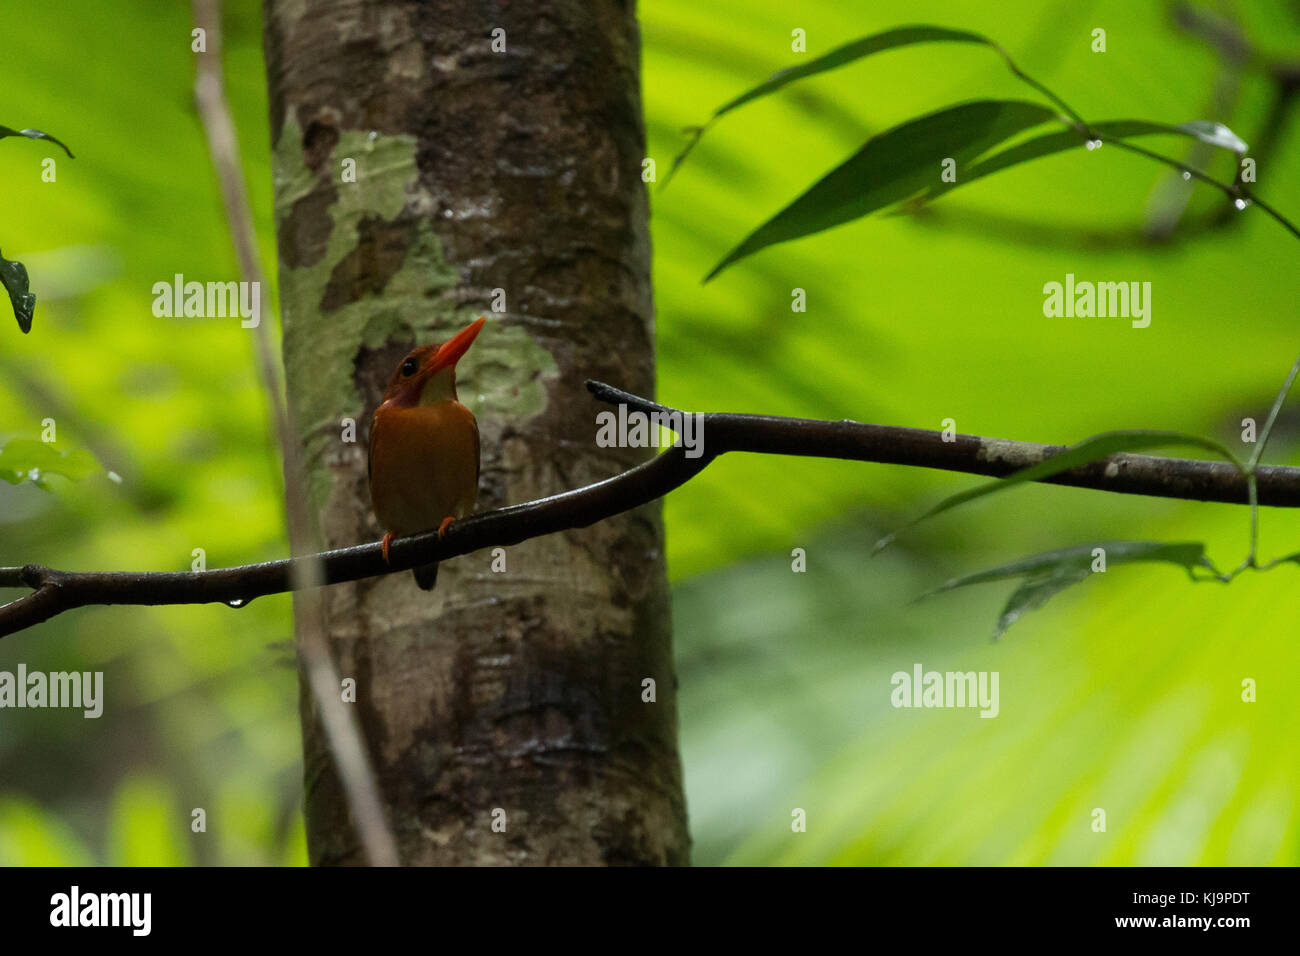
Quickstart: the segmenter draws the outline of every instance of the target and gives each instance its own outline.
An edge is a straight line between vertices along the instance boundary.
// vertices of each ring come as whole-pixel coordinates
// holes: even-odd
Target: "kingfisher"
[[[453,521],[472,513],[476,505],[480,462],[479,433],[474,415],[457,400],[455,368],[483,327],[487,318],[480,317],[443,344],[415,347],[394,371],[372,423],[369,442],[369,488],[374,513],[386,532],[382,540],[382,554],[387,563],[392,539],[436,529],[440,539]],[[425,591],[433,589],[439,568],[436,562],[412,569],[418,586]]]

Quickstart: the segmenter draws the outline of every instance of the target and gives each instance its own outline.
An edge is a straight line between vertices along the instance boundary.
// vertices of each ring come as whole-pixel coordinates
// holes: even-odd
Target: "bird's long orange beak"
[[[431,375],[443,369],[456,364],[469,348],[486,322],[486,317],[480,317],[441,346],[433,355],[425,369],[426,375]]]

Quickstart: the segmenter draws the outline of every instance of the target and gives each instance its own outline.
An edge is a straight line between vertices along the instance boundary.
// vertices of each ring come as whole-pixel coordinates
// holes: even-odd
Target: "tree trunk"
[[[301,438],[312,506],[326,547],[378,539],[367,492],[366,431],[387,378],[410,346],[440,340],[482,313],[490,322],[459,367],[459,394],[477,415],[483,440],[479,510],[552,494],[618,472],[645,458],[645,450],[596,448],[596,407],[581,383],[592,376],[650,395],[654,379],[654,343],[639,85],[639,39],[632,3],[592,0],[498,4],[402,0],[264,0],[285,363],[290,404]],[[660,511],[657,504],[583,530],[531,540],[500,554],[473,554],[444,563],[434,592],[420,592],[407,572],[333,587],[324,600],[329,638],[342,675],[355,680],[358,713],[403,864],[681,864],[689,849],[676,734],[675,682]],[[302,686],[308,847],[314,865],[364,862],[315,708]]]

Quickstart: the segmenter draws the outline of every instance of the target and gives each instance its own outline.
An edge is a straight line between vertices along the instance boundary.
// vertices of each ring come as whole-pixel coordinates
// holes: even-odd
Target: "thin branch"
[[[306,560],[319,562],[322,584],[329,585],[397,572],[487,548],[511,546],[535,537],[583,527],[649,503],[686,483],[722,454],[739,452],[817,457],[925,467],[1000,478],[1065,451],[1065,446],[957,435],[946,441],[940,432],[895,426],[727,413],[703,413],[698,457],[688,457],[687,449],[678,444],[629,471],[579,489],[478,514],[452,523],[441,540],[433,531],[393,541],[390,565],[384,562],[377,542],[297,558],[198,572],[69,572],[37,566],[0,568],[0,587],[28,587],[34,593],[0,608],[0,637],[30,627],[69,609],[91,605],[165,605],[221,602],[241,607],[257,597],[302,588],[294,570]],[[1119,454],[1046,478],[1049,483],[1128,494],[1238,504],[1250,504],[1249,482],[1231,463],[1129,454]],[[1300,468],[1265,466],[1256,469],[1258,504],[1279,507],[1300,507]],[[586,383],[597,399],[647,413],[684,414],[599,382]]]
[[[1248,555],[1239,571],[1247,567],[1257,567],[1258,531],[1258,502],[1253,474],[1264,451],[1277,418],[1300,370],[1300,356],[1298,356],[1280,390],[1270,411],[1264,426],[1257,438],[1255,447],[1246,466],[1252,477],[1250,484],[1250,545]]]
[[[1298,356],[1282,386],[1279,391],[1267,417],[1264,427],[1257,437],[1255,448],[1249,460],[1248,465],[1251,469],[1255,468],[1264,451],[1279,413],[1300,371],[1300,356]]]
[[[298,623],[300,661],[309,687],[321,715],[322,723],[365,854],[372,865],[398,865],[397,845],[386,822],[378,786],[356,717],[339,697],[340,678],[325,637],[326,625],[318,588],[323,581],[321,565],[314,553],[312,528],[305,493],[305,469],[284,398],[282,378],[265,321],[254,326],[258,363],[271,413],[273,428],[282,452],[288,535],[292,554],[303,556],[292,564],[293,588],[304,592],[295,609]],[[265,306],[266,277],[261,264],[233,118],[225,93],[221,53],[220,0],[193,0],[195,24],[206,32],[206,51],[198,59],[195,94],[237,256],[242,280],[250,284]]]

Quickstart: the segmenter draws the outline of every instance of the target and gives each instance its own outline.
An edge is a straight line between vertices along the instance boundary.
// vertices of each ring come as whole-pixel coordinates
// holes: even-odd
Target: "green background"
[[[945,579],[1053,548],[1117,538],[1205,541],[1218,565],[1233,567],[1246,551],[1246,510],[1035,485],[990,498],[925,524],[879,558],[867,559],[875,538],[977,479],[896,466],[728,455],[666,501],[687,789],[696,863],[1107,864],[1293,864],[1297,861],[1296,568],[1194,586],[1172,566],[1121,566],[1058,597],[995,644],[988,639],[1010,582],[911,601]],[[1295,239],[1254,208],[1223,229],[1151,244],[1140,226],[1183,187],[1170,172],[1112,147],[1072,151],[975,183],[936,204],[933,218],[872,218],[764,251],[701,286],[706,268],[876,131],[967,98],[1034,98],[987,49],[930,45],[881,55],[789,88],[726,117],[705,138],[668,188],[651,187],[660,397],[677,407],[878,421],[1061,444],[1112,428],[1151,427],[1206,434],[1242,451],[1240,420],[1263,417],[1297,350]],[[0,250],[27,264],[39,303],[30,336],[0,315],[0,440],[39,437],[43,418],[56,419],[59,449],[87,448],[121,477],[0,486],[0,565],[183,571],[201,547],[211,568],[286,554],[280,482],[250,335],[236,320],[154,318],[151,286],[178,273],[199,281],[233,279],[236,265],[192,97],[189,4],[22,3],[0,41],[6,65],[0,124],[47,129],[73,147],[75,161],[39,141],[0,140],[5,203]],[[298,719],[288,597],[252,603],[248,608],[83,609],[0,642],[0,670],[104,670],[107,703],[98,721],[60,710],[0,711],[0,864],[304,863]],[[657,0],[640,5],[648,150],[662,180],[689,127],[768,75],[864,34],[918,21],[985,32],[1088,119],[1221,120],[1252,143],[1264,124],[1271,86],[1248,68],[1231,105],[1215,106],[1215,89],[1233,73],[1156,3],[809,2]],[[256,3],[227,3],[226,72],[265,262],[274,265],[265,80]],[[1001,714],[891,708],[889,675],[913,667],[1000,672]],[[1152,325],[1137,331],[1124,320],[1044,318],[1042,285],[1077,278],[1152,282]],[[1292,121],[1258,174],[1258,193],[1293,218],[1300,215],[1300,144]],[[1266,52],[1300,57],[1300,12],[1261,0],[1238,5],[1243,28]],[[1300,521],[1280,509],[1262,514],[1262,557],[1300,549]],[[1293,462],[1298,419],[1284,411],[1266,461]],[[1189,192],[1193,212],[1221,200],[1201,186]],[[207,810],[207,833],[189,832],[193,807]],[[1241,702],[1242,679],[1258,682],[1258,702]],[[40,181],[44,157],[56,158],[57,182]],[[793,29],[806,30],[808,53],[791,52]],[[807,833],[791,832],[793,809],[807,811]],[[1107,30],[1107,52],[1090,51],[1095,27]],[[791,312],[792,289],[806,290],[807,312]],[[806,550],[807,572],[791,572],[792,549]],[[1145,143],[1181,158],[1186,142]],[[1093,808],[1107,811],[1107,832],[1092,831]]]

